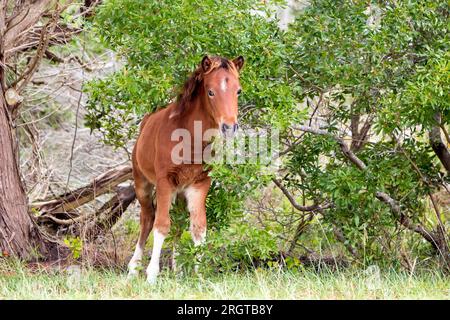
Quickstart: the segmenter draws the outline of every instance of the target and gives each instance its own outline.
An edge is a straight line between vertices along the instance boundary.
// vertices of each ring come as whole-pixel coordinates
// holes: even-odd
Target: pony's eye
[[[212,97],[215,95],[213,91],[212,90],[208,90],[208,94],[211,98]]]
[[[242,91],[243,90],[239,89],[238,88],[237,95],[240,95]]]

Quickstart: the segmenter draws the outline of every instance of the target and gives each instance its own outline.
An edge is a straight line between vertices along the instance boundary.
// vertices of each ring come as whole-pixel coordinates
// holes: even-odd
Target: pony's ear
[[[242,68],[244,64],[244,60],[243,56],[240,56],[236,58],[232,61],[238,71],[240,71]]]
[[[204,72],[207,72],[210,68],[212,64],[212,62],[210,58],[206,55],[205,55],[202,60],[201,65]]]

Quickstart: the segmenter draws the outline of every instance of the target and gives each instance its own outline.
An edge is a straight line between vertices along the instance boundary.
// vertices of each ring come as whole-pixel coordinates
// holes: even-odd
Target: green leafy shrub
[[[260,266],[264,266],[276,256],[278,252],[276,238],[267,231],[253,227],[246,223],[234,224],[220,232],[214,229],[209,232],[205,244],[195,247],[193,244],[189,233],[185,232],[182,237],[177,247],[177,264],[185,272],[192,272],[198,264],[199,271],[204,274],[222,272],[226,272],[252,269]]]
[[[240,107],[260,110],[259,119],[260,124],[285,122],[293,117],[288,113],[295,102],[285,78],[284,49],[282,34],[275,20],[269,18],[273,12],[273,6],[271,2],[266,3],[247,0],[235,1],[227,0],[223,1],[209,0],[199,2],[183,1],[110,0],[102,4],[96,15],[92,28],[100,37],[105,45],[116,51],[126,61],[123,70],[104,79],[91,82],[87,88],[89,95],[87,125],[104,133],[104,141],[115,146],[122,146],[135,136],[138,122],[143,114],[167,105],[176,95],[178,89],[189,75],[198,65],[205,54],[225,56],[231,58],[241,55],[245,57],[246,64],[241,76],[241,83],[243,90],[240,100]],[[280,113],[272,114],[264,111],[274,108],[279,109]]]
[[[307,240],[319,250],[326,241],[331,248],[337,241],[327,241],[336,229],[343,232],[340,241],[360,263],[384,262],[396,264],[404,256],[403,247],[410,247],[420,254],[428,251],[419,247],[424,241],[410,223],[409,236],[404,233],[404,218],[432,232],[438,231],[438,216],[446,227],[449,222],[440,209],[430,209],[430,195],[449,183],[448,175],[429,142],[429,131],[434,128],[447,132],[450,118],[448,63],[449,36],[448,27],[449,6],[447,2],[430,0],[394,1],[355,1],[311,0],[285,32],[278,28],[273,8],[280,2],[263,1],[155,1],[109,0],[102,4],[93,23],[95,31],[107,46],[124,58],[125,64],[122,70],[105,79],[92,81],[87,88],[89,95],[87,125],[103,133],[105,142],[118,147],[126,145],[136,136],[137,125],[143,114],[165,105],[176,96],[176,90],[197,65],[204,53],[231,57],[242,55],[247,59],[241,78],[243,93],[240,100],[242,126],[257,128],[273,127],[280,130],[281,146],[287,148],[281,159],[281,169],[276,173],[297,201],[306,203],[333,204],[314,214],[315,220],[308,225],[315,237],[300,236],[299,241]],[[214,165],[213,177],[214,183],[207,201],[208,219],[211,228],[218,230],[228,226],[233,230],[236,220],[245,215],[244,201],[255,189],[267,186],[271,176],[263,174],[263,165],[220,165]],[[243,252],[250,251],[249,257],[260,255],[249,238],[245,244],[233,242],[233,237],[226,237],[227,230],[210,232],[209,247],[218,256],[203,255],[219,268],[220,261],[232,261],[220,267],[230,270],[250,263]],[[335,139],[324,135],[303,134],[297,128],[306,122],[342,139],[366,167],[362,170],[355,166],[342,151]],[[376,196],[377,192],[384,192],[390,195],[400,207],[403,219]],[[195,250],[189,246],[182,246],[180,256],[187,266]],[[179,236],[187,226],[187,214],[179,214],[180,221],[174,224]],[[304,213],[293,211],[299,218],[286,218],[284,222],[292,224],[303,217]],[[231,246],[221,256],[216,250],[220,245]],[[258,232],[249,227],[248,233]],[[264,238],[264,233],[254,236]]]
[[[330,134],[343,139],[354,153],[368,167],[362,171],[347,158],[333,138],[309,135],[289,153],[287,164],[288,172],[284,183],[308,200],[320,203],[327,200],[334,205],[321,213],[327,228],[339,228],[343,233],[346,245],[352,245],[365,263],[372,261],[394,263],[403,254],[394,243],[405,240],[401,219],[389,206],[375,196],[380,191],[389,194],[400,206],[403,215],[415,223],[423,223],[423,227],[433,230],[438,224],[435,211],[430,205],[430,194],[439,191],[448,180],[448,175],[431,147],[428,135],[432,127],[448,128],[450,117],[448,63],[449,36],[448,27],[449,4],[441,1],[348,1],[312,0],[307,8],[301,11],[289,28],[285,37],[289,69],[289,79],[299,100],[314,101],[312,109],[321,100],[322,116],[317,123]],[[364,126],[367,130],[367,135],[359,136]],[[411,246],[417,241],[408,236]]]
[[[83,244],[82,240],[78,237],[66,237],[64,240],[64,242],[70,250],[72,254],[72,257],[76,260],[80,258],[83,250]]]

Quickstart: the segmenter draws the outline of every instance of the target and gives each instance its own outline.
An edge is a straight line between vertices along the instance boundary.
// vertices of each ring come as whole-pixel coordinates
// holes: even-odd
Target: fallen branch
[[[93,182],[88,185],[66,193],[61,195],[54,199],[34,203],[31,205],[32,209],[41,213],[41,217],[51,214],[60,213],[65,213],[70,212],[86,203],[103,194],[114,191],[114,188],[118,185],[128,180],[132,179],[132,169],[129,165],[111,169],[93,180]]]
[[[78,230],[74,232],[79,234],[83,233],[87,239],[94,240],[100,235],[104,234],[114,226],[122,215],[127,209],[128,207],[136,198],[135,190],[133,185],[128,185],[126,186],[118,186],[116,189],[116,194],[98,210],[96,212],[93,218],[88,221],[84,224],[77,225]]]

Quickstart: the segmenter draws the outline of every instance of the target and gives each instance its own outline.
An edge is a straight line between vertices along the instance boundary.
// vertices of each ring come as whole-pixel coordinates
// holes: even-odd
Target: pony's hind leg
[[[134,253],[128,265],[129,274],[129,278],[138,274],[146,242],[153,227],[155,216],[155,209],[153,203],[153,198],[152,194],[154,186],[140,174],[134,171],[135,187],[136,195],[141,206],[140,217],[140,232]]]

